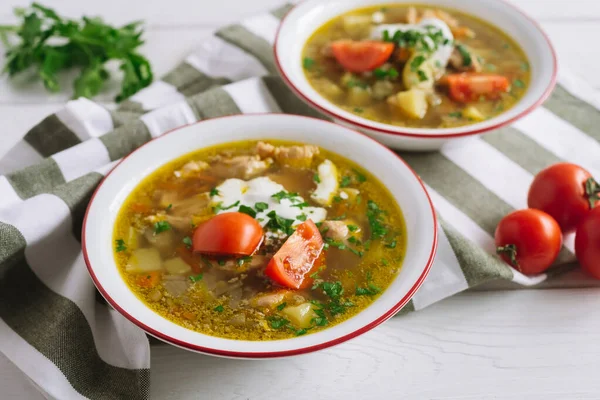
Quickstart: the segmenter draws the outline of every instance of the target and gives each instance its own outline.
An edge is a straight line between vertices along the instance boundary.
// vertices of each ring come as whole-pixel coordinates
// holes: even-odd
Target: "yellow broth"
[[[323,149],[311,158],[295,159],[277,158],[256,176],[266,177],[282,185],[287,192],[295,192],[311,206],[319,206],[310,196],[317,186],[318,166],[328,159],[337,167],[339,187],[330,206],[325,207],[328,221],[336,220],[347,228],[347,238],[342,241],[331,240],[322,223],[320,228],[326,244],[324,265],[311,272],[310,286],[297,290],[286,289],[274,284],[263,272],[270,258],[286,238],[267,240],[250,259],[209,259],[193,253],[189,248],[195,227],[213,216],[217,205],[214,201],[198,205],[194,200],[214,196],[215,188],[230,178],[249,178],[234,168],[227,169],[224,176],[219,164],[240,157],[257,157],[257,142],[243,141],[195,151],[165,165],[144,179],[130,195],[120,210],[114,230],[115,257],[119,270],[130,289],[149,307],[161,316],[186,328],[210,335],[241,340],[272,340],[289,338],[325,329],[361,312],[378,297],[394,279],[401,265],[406,245],[405,227],[402,214],[388,190],[373,176],[350,161]],[[140,251],[160,254],[160,263],[151,271],[139,271]],[[295,324],[292,317],[298,307],[310,304],[310,323]],[[204,161],[208,167],[188,174],[183,172],[191,161],[194,166]],[[304,145],[277,141],[267,141],[278,148],[288,149]],[[375,235],[377,227],[387,230],[383,238]],[[143,268],[154,262],[149,258]],[[166,221],[170,229],[163,229]],[[184,264],[172,260],[185,260]],[[379,222],[373,225],[372,218]]]
[[[454,10],[438,7],[434,9],[423,5],[399,5],[387,4],[383,6],[376,6],[358,9],[336,17],[317,30],[308,40],[303,51],[303,65],[306,77],[315,90],[334,104],[349,112],[368,119],[386,124],[416,128],[444,128],[462,126],[495,117],[514,106],[524,96],[530,81],[529,62],[519,45],[498,28],[473,16]],[[371,17],[376,13],[381,13],[384,24],[406,23],[408,10],[412,7],[421,15],[428,10],[445,12],[458,22],[460,29],[468,29],[473,36],[455,39],[454,44],[464,46],[480,68],[479,72],[504,76],[511,83],[508,92],[503,92],[498,99],[480,98],[478,102],[465,104],[450,99],[442,78],[437,80],[434,88],[427,98],[429,106],[425,115],[421,118],[410,117],[393,107],[386,101],[389,96],[407,89],[402,78],[406,62],[396,61],[394,54],[385,65],[399,72],[398,77],[378,77],[371,71],[360,73],[349,73],[340,65],[327,49],[331,42],[342,39],[369,40],[369,31],[375,24],[365,29],[345,22],[346,17]],[[448,65],[446,74],[461,72]]]

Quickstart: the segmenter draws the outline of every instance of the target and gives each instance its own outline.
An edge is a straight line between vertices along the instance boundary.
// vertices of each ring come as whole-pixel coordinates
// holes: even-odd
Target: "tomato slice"
[[[446,77],[445,80],[448,84],[450,97],[457,102],[470,102],[477,101],[482,97],[492,100],[500,98],[500,94],[509,90],[510,84],[506,77],[499,75],[472,73],[464,73],[460,74],[453,74]]]
[[[324,246],[324,242],[318,229],[314,222],[309,219],[298,226],[295,232],[291,235],[277,252],[266,267],[265,274],[275,282],[285,287],[298,289],[306,286],[310,280],[305,279],[312,269],[317,266]]]
[[[194,232],[192,242],[194,252],[212,256],[247,256],[253,254],[262,242],[263,238],[263,230],[259,223],[253,218],[246,214],[238,212],[229,212],[214,216],[209,220],[198,226]]]
[[[372,70],[384,64],[389,59],[393,52],[395,47],[393,43],[377,41],[363,41],[339,40],[331,43],[332,52],[338,63],[342,65],[347,71],[354,72],[364,72]]]

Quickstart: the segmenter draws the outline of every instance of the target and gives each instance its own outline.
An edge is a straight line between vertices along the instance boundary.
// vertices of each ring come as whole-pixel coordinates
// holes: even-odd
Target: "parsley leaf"
[[[456,49],[458,50],[462,57],[463,61],[463,66],[467,67],[472,65],[472,58],[471,54],[465,46],[461,44],[456,44]]]
[[[389,230],[384,226],[382,216],[384,213],[374,201],[368,199],[367,206],[367,212],[366,212],[370,227],[371,231],[371,237],[382,238],[386,236]]]
[[[240,205],[239,209],[237,210],[240,212],[248,215],[255,219],[256,216],[256,211],[252,208],[245,205]]]
[[[340,183],[340,187],[343,188],[347,187],[351,185],[352,181],[351,177],[347,176],[343,176]]]
[[[355,225],[347,225],[347,229],[348,228],[350,232],[354,232],[358,230],[359,227]]]
[[[285,191],[281,191],[279,192],[274,194],[270,197],[277,199],[280,204],[282,199],[286,199],[291,200],[289,201],[293,203],[295,202],[299,202],[300,200],[298,199],[299,195],[298,193],[290,193]]]
[[[366,176],[356,169],[353,169],[354,174],[355,172],[357,182],[362,183],[366,181],[367,180]]]
[[[296,219],[300,221],[306,221],[307,219],[307,215],[305,214],[301,214],[297,216],[296,215]]]
[[[240,266],[241,266],[246,263],[251,261],[252,260],[252,256],[243,256],[237,260],[237,265]]]
[[[216,306],[213,310],[217,312],[222,313],[224,311],[224,307],[221,305],[217,305],[219,306]]]
[[[157,234],[170,230],[171,228],[170,224],[166,221],[159,221],[154,224],[154,233]]]
[[[315,62],[315,60],[311,58],[307,57],[306,56],[303,60],[303,67],[308,70],[309,70],[314,66]]]
[[[517,79],[513,81],[513,85],[518,88],[523,88],[525,87],[525,83],[521,80],[519,79]]]
[[[186,246],[186,248],[190,249],[192,246],[192,241],[190,237],[188,236],[187,236],[183,238],[183,242]]]
[[[454,112],[452,112],[448,114],[449,117],[456,118],[462,118],[462,112],[458,111]]]
[[[210,193],[209,193],[211,197],[220,195],[220,193],[216,187],[212,189],[211,189]]]
[[[15,9],[15,15],[21,19],[20,26],[3,27],[2,32],[3,36],[14,35],[19,39],[16,44],[7,46],[4,70],[12,77],[34,66],[48,91],[57,92],[61,89],[58,75],[60,71],[77,67],[79,74],[73,83],[74,91],[73,97],[92,97],[98,94],[105,86],[110,77],[105,66],[107,62],[114,60],[120,64],[119,68],[122,72],[121,91],[115,101],[122,101],[150,84],[154,78],[149,61],[136,52],[143,43],[141,22],[134,22],[118,28],[107,24],[100,18],[84,17],[80,20],[67,19],[60,16],[54,11],[33,2],[31,7],[24,9]]]
[[[267,320],[272,329],[280,329],[284,327],[288,326],[289,322],[288,320],[282,317],[278,316],[271,316],[267,318]]]
[[[281,311],[288,305],[286,304],[288,303],[284,302],[282,303],[275,308],[279,311]]]
[[[257,211],[260,212],[261,212],[269,208],[268,204],[264,202],[257,202],[254,206]]]
[[[202,280],[203,276],[203,275],[201,272],[200,274],[193,276],[189,276],[190,281],[194,283],[199,281]]]
[[[425,56],[421,54],[419,54],[414,57],[410,63],[410,67],[413,72],[418,70],[418,69],[426,60]]]
[[[321,182],[320,178],[318,174],[314,174],[313,179],[314,182],[317,183],[321,183]]]
[[[274,230],[280,230],[286,234],[290,235],[295,231],[292,227],[294,220],[284,218],[278,215],[277,215],[275,211],[270,211],[267,215],[270,219],[264,227]]]
[[[116,245],[116,252],[120,252],[128,250],[123,239],[118,239],[115,241]]]

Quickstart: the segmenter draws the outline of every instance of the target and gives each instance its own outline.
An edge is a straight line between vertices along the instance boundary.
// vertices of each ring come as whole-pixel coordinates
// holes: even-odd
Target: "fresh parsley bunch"
[[[116,98],[117,103],[124,100],[150,84],[153,79],[152,69],[148,60],[135,50],[143,44],[141,22],[134,22],[119,28],[108,25],[99,18],[83,17],[81,21],[71,20],[60,17],[56,12],[34,2],[29,9],[15,8],[15,15],[21,19],[20,26],[0,26],[0,37],[7,48],[4,70],[11,77],[32,67],[36,67],[45,86],[50,92],[58,92],[60,88],[58,81],[58,72],[65,69],[78,68],[81,72],[74,82],[74,97],[93,97],[101,91],[110,76],[104,64],[111,60],[117,60],[123,73],[121,92]],[[19,38],[18,43],[11,45],[13,35]]]

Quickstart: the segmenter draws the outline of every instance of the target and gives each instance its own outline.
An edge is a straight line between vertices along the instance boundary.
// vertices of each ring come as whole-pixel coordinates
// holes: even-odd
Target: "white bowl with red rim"
[[[409,0],[386,1],[378,0],[305,0],[296,6],[284,17],[278,30],[274,46],[275,59],[280,74],[289,87],[308,104],[317,110],[331,117],[338,123],[360,130],[392,148],[413,151],[436,150],[451,142],[456,142],[460,139],[484,133],[512,123],[528,114],[543,103],[555,86],[557,75],[557,60],[555,52],[547,36],[536,22],[511,4],[501,0],[424,0],[416,2]],[[302,54],[306,42],[315,31],[331,19],[354,9],[377,5],[397,5],[402,3],[447,7],[475,16],[499,28],[520,45],[528,58],[531,72],[531,82],[524,96],[514,107],[499,115],[482,122],[460,127],[446,128],[410,128],[381,123],[364,118],[338,107],[322,96],[310,85],[304,73],[302,63]]]
[[[434,259],[437,243],[437,225],[433,206],[421,181],[411,168],[394,153],[371,138],[341,126],[313,118],[278,114],[254,114],[211,119],[177,129],[147,143],[122,160],[104,179],[92,197],[83,224],[82,247],[88,270],[98,290],[111,305],[128,319],[151,335],[166,342],[189,350],[220,356],[246,358],[268,358],[294,355],[314,351],[338,344],[364,333],[391,317],[411,299],[426,277]],[[147,307],[127,286],[117,268],[113,253],[113,232],[118,212],[129,195],[142,180],[158,168],[172,160],[197,149],[242,140],[266,140],[270,139],[287,140],[316,145],[354,161],[378,178],[389,190],[402,211],[406,222],[407,248],[402,268],[388,289],[367,308],[348,320],[319,332],[289,339],[272,341],[250,341],[226,339],[207,335],[187,329],[164,318]]]

